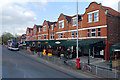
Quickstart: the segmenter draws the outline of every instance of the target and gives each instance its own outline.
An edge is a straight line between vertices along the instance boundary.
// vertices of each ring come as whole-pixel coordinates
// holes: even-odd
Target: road
[[[89,75],[89,76],[84,74],[78,73],[80,74],[76,74],[75,72],[66,71],[65,69],[63,70],[59,68],[56,68],[48,64],[46,64],[41,61],[39,61],[39,62],[28,56],[26,56],[20,53],[22,52],[18,51],[12,51],[8,50],[5,46],[1,46],[0,44],[0,51],[2,48],[2,78],[93,78],[93,77]]]

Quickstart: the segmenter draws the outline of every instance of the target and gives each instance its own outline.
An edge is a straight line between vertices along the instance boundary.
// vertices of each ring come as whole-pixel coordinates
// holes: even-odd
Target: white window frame
[[[63,35],[62,37],[63,33],[60,33],[60,38],[63,38]]]
[[[73,33],[75,32],[73,31],[71,32],[71,38],[74,38],[74,34],[72,34]]]
[[[92,13],[90,14],[88,14],[88,23],[91,23],[93,19],[92,18]]]
[[[65,33],[63,33],[63,38],[65,38]]]
[[[77,18],[75,17],[71,19],[73,19],[73,25],[74,26],[76,26],[76,24],[74,24],[75,23],[76,23]]]
[[[99,11],[95,12],[94,14],[94,22],[98,22],[99,20]],[[95,15],[96,14],[97,12],[97,15]]]
[[[90,35],[89,31],[90,33],[90,29],[87,29],[87,37],[91,37],[90,36]],[[88,35],[89,33],[89,36]]]
[[[39,26],[39,34],[41,30],[41,29]]]
[[[54,33],[51,33],[50,35],[50,39],[54,39]]]
[[[53,37],[54,40],[54,34],[53,32],[52,36],[53,34],[52,38]]]
[[[101,29],[102,28],[97,28],[97,35],[99,38],[101,35]],[[100,33],[100,36],[98,36],[98,33]],[[100,29],[100,31],[98,31],[98,29]]]
[[[91,33],[91,37],[96,37],[96,29],[94,27],[95,31],[92,31],[94,29],[91,29]],[[95,32],[95,36],[92,36],[92,34],[94,34]]]
[[[45,34],[43,37],[45,40],[47,38]]]
[[[43,32],[47,31],[47,26],[45,26],[47,25],[43,26]]]
[[[59,29],[64,28],[64,20],[60,20],[62,21],[59,21]]]
[[[42,39],[41,38],[41,35],[38,35],[38,40]]]
[[[58,33],[58,38],[60,38],[60,33]]]
[[[36,30],[34,28],[34,34],[36,34]]]
[[[32,29],[31,31],[31,36],[32,34]]]
[[[52,26],[51,24],[51,30],[55,29],[54,28],[53,24]]]

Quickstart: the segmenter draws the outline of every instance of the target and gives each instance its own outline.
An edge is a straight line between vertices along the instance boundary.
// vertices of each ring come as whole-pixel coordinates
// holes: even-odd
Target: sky
[[[46,20],[53,21],[57,21],[57,20],[61,13],[65,14],[66,15],[72,16],[76,14],[76,0],[0,0],[1,4],[0,2],[0,35],[4,32],[9,32],[13,34],[13,35],[17,34],[18,35],[25,34],[26,32],[27,27],[31,27],[31,28],[35,25],[33,24],[42,25],[45,19]],[[90,3],[94,1],[98,3],[102,3],[102,5],[110,7],[118,11],[118,3],[120,0],[78,0],[78,13],[80,14],[84,14],[85,12],[85,8],[87,8],[88,7]]]

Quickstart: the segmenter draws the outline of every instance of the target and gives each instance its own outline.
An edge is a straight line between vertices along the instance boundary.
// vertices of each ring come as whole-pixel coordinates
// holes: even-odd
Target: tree
[[[2,38],[2,42],[6,43],[8,40],[13,39],[14,39],[14,37],[11,33],[7,32],[4,32],[1,37]]]

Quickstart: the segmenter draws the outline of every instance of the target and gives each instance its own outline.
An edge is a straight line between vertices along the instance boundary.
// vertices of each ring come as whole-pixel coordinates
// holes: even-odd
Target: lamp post
[[[77,3],[77,9],[76,7],[77,11],[77,16],[76,14],[77,18],[76,20],[77,32],[77,54],[76,58],[77,62],[77,69],[80,69],[80,65],[79,61],[80,63],[80,58],[78,58],[78,0],[77,1],[76,5]]]

